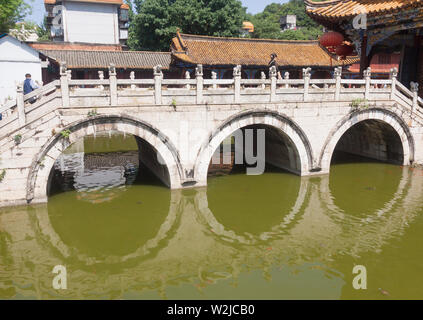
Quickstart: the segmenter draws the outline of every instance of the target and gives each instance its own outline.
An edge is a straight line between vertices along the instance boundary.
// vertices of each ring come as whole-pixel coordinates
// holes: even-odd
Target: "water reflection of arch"
[[[36,226],[38,233],[44,237],[54,251],[58,252],[63,259],[65,259],[76,256],[77,260],[84,263],[87,266],[97,264],[113,265],[118,264],[124,264],[134,260],[145,258],[157,252],[164,247],[166,242],[172,237],[174,231],[177,227],[181,212],[182,198],[181,191],[171,191],[171,195],[169,208],[169,212],[165,220],[161,225],[155,237],[149,240],[135,251],[129,254],[122,256],[108,256],[101,260],[95,257],[88,256],[87,254],[79,253],[77,249],[69,246],[64,243],[59,235],[54,228],[51,222],[46,205],[34,206],[37,220]]]
[[[421,210],[421,194],[423,191],[423,178],[416,174],[406,168],[402,168],[402,175],[396,191],[390,200],[385,203],[381,208],[365,216],[358,219],[354,216],[349,216],[335,204],[329,186],[329,181],[330,177],[322,177],[318,189],[318,200],[323,212],[326,211],[325,234],[321,236],[321,239],[315,239],[315,246],[318,250],[319,243],[324,243],[324,251],[330,260],[330,255],[341,253],[347,254],[357,258],[361,256],[365,251],[377,252],[383,248],[386,243],[394,237],[403,233]],[[344,225],[349,225],[347,229],[343,228]]]
[[[271,242],[272,250],[271,255],[277,251],[283,254],[294,248],[296,256],[290,256],[291,261],[298,263],[305,263],[308,257],[326,263],[330,268],[337,260],[333,257],[339,254],[346,254],[358,259],[364,252],[379,252],[392,239],[402,234],[411,224],[421,211],[421,194],[423,194],[423,169],[417,173],[404,168],[400,182],[393,196],[384,206],[361,219],[357,219],[346,214],[335,205],[332,195],[328,192],[330,177],[324,176],[318,179],[314,177],[311,181],[310,199],[300,219],[290,228],[289,232]]]
[[[402,171],[400,180],[398,184],[398,187],[391,200],[386,203],[383,207],[379,209],[374,213],[376,217],[380,217],[392,210],[393,206],[401,200],[405,195],[407,186],[410,182],[410,172],[408,168],[402,167],[401,169]],[[344,213],[344,210],[340,208],[336,205],[334,201],[335,197],[333,195],[329,185],[330,181],[330,176],[322,176],[320,181],[319,192],[319,197],[323,206],[327,208],[329,212]],[[365,219],[369,222],[369,217]]]
[[[263,241],[271,240],[273,236],[277,235],[284,231],[288,230],[294,219],[298,218],[298,216],[307,205],[309,197],[309,178],[301,178],[300,186],[297,198],[294,205],[288,214],[284,216],[284,217],[279,225],[275,225],[271,230],[262,233],[258,236],[254,236],[250,234],[244,236],[236,234],[233,230],[226,229],[225,226],[218,222],[213,213],[209,207],[206,189],[199,189],[196,194],[194,202],[196,211],[200,216],[200,220],[212,228],[213,234],[218,236],[222,239],[229,242],[234,242],[247,245],[253,245]]]

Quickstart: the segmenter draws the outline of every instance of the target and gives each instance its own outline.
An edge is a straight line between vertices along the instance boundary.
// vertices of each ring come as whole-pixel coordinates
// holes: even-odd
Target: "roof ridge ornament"
[[[188,48],[182,37],[181,33],[180,32],[180,28],[177,28],[176,35],[177,38],[183,50],[186,51],[188,50]]]

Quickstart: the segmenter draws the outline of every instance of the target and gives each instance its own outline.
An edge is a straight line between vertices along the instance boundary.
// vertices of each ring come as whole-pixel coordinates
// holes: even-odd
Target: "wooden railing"
[[[135,79],[133,72],[130,79],[117,79],[114,66],[109,67],[109,79],[104,79],[101,72],[99,80],[72,80],[66,67],[61,65],[61,79],[52,82],[24,96],[19,85],[16,101],[10,102],[0,108],[3,119],[0,123],[0,128],[17,119],[20,126],[26,125],[28,114],[57,99],[55,108],[86,107],[148,105],[174,105],[259,103],[345,101],[351,101],[360,99],[369,101],[380,100],[394,100],[398,102],[404,107],[421,115],[423,121],[423,101],[417,94],[418,88],[417,84],[412,83],[412,91],[407,88],[397,80],[397,70],[392,68],[390,80],[383,80],[371,79],[371,72],[370,68],[364,72],[364,79],[341,79],[342,68],[335,68],[333,79],[311,79],[311,68],[303,69],[303,79],[289,79],[289,74],[285,73],[284,77],[277,73],[274,67],[269,70],[269,79],[262,73],[261,79],[241,79],[241,66],[234,67],[234,79],[216,79],[216,75],[212,74],[212,79],[204,79],[201,64],[196,68],[195,79],[190,79],[189,74],[183,79],[164,79],[159,66],[154,69],[154,79]]]

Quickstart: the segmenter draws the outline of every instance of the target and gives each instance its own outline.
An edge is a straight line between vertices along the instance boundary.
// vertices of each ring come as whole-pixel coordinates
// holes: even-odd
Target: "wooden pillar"
[[[367,35],[364,35],[363,39],[361,43],[361,48],[360,67],[360,73],[362,76],[364,72],[369,66],[369,60],[366,53],[367,51]]]

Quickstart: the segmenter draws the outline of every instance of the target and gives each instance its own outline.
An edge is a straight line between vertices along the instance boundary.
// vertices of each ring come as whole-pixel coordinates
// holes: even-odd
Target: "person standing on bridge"
[[[269,69],[270,68],[273,66],[275,66],[277,71],[278,71],[278,65],[276,60],[277,56],[277,54],[276,53],[272,53],[270,57],[271,59],[268,65]]]
[[[24,94],[25,95],[33,91],[38,88],[39,88],[38,86],[31,77],[31,74],[27,73],[25,76],[26,79],[25,79],[23,88]],[[34,97],[29,100],[30,103],[34,103],[36,100],[36,98]]]

